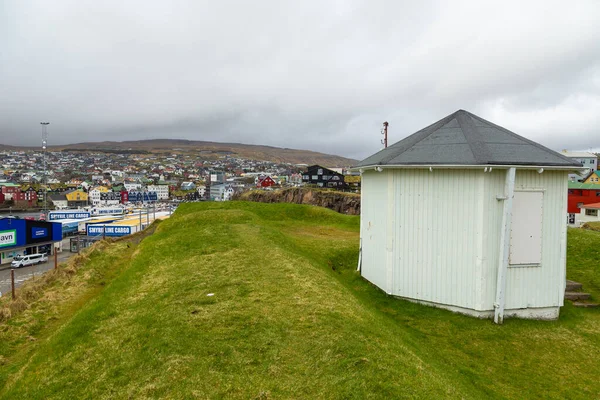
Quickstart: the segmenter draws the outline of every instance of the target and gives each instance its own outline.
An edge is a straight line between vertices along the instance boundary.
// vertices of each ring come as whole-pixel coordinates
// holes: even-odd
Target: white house
[[[108,191],[106,188],[102,187],[96,187],[88,192],[89,200],[90,198],[90,203],[94,206],[96,206],[100,204],[101,200],[101,193],[104,193]]]
[[[124,183],[124,187],[127,192],[132,191],[138,191],[142,189],[142,184],[138,182],[126,182],[128,183]]]
[[[206,194],[206,186],[204,185],[198,185],[196,189],[197,192],[200,197],[200,198],[204,199]]]
[[[61,193],[59,194],[55,194],[49,195],[49,199],[57,210],[66,209],[68,208],[68,201],[65,195]]]
[[[575,214],[575,226],[579,227],[583,224],[589,222],[600,222],[600,202],[598,203],[580,205],[580,214]]]
[[[585,152],[570,152],[563,149],[562,154],[579,162],[583,165],[583,167],[588,169],[587,173],[595,172],[598,168],[598,160],[597,156],[593,153]],[[573,173],[569,174],[569,180],[578,181],[582,179],[586,172],[584,170],[583,173]]]
[[[168,200],[169,198],[169,186],[165,184],[159,184],[155,185],[151,185],[147,186],[147,190],[150,192],[156,192],[159,201],[162,200]]]
[[[229,201],[235,192],[235,190],[231,184],[214,184],[210,186],[210,199],[216,201]]]
[[[389,294],[413,301],[480,317],[494,316],[495,322],[502,323],[504,317],[556,319],[563,303],[566,280],[566,240],[567,176],[569,172],[580,169],[581,164],[470,113],[460,110],[363,160],[356,167],[362,174],[361,237],[360,267],[362,276]]]

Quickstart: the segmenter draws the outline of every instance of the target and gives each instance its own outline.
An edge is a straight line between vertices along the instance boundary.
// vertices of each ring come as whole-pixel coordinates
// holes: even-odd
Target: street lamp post
[[[41,122],[42,128],[42,138],[43,160],[43,167],[44,171],[43,180],[43,211],[44,217],[46,217],[47,211],[47,163],[46,159],[47,139],[48,135],[47,130],[47,125],[49,125],[49,122]]]

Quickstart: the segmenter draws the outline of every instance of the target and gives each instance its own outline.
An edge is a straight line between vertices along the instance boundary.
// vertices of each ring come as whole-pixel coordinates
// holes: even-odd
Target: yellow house
[[[80,189],[68,191],[64,193],[69,207],[75,207],[84,206],[88,204],[88,193],[87,193]]]
[[[600,185],[600,174],[598,170],[596,171],[594,171],[587,176],[583,183],[588,184],[596,184]]]
[[[91,190],[96,190],[101,193],[105,193],[109,192],[109,189],[107,187],[103,186],[98,186]]]

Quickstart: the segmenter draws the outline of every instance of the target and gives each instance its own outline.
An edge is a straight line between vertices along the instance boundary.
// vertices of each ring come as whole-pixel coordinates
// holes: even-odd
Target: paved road
[[[35,279],[42,276],[41,275],[45,272],[54,268],[54,256],[49,256],[49,261],[45,263],[15,269],[15,286],[18,288],[25,281],[32,278]],[[10,268],[4,270],[0,271],[0,292],[3,296],[11,292]],[[76,254],[69,251],[68,239],[65,246],[63,242],[63,251],[58,254],[58,260],[59,264],[67,260]],[[0,268],[4,268],[8,265],[2,265]]]
[[[4,217],[8,217],[10,215],[15,216],[21,218],[30,217],[39,218],[40,214],[42,214],[41,211],[25,211],[27,212],[20,211],[16,211],[11,213],[8,209],[2,209],[0,212],[0,218]]]

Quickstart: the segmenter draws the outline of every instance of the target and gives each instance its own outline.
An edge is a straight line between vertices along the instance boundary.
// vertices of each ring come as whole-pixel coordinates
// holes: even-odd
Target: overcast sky
[[[388,120],[391,144],[461,108],[554,149],[600,149],[600,1],[406,1],[244,1],[165,1],[1,0],[0,5],[0,144],[33,145],[40,143],[40,121],[49,121],[50,145],[88,141],[174,138],[260,144],[314,150],[361,159],[380,149],[380,127]]]

